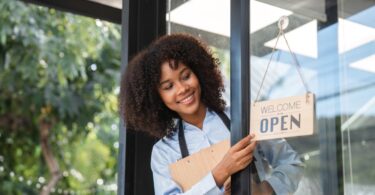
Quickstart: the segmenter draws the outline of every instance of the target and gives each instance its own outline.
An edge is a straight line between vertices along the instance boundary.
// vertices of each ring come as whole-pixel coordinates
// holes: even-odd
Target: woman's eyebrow
[[[166,80],[165,80],[159,83],[160,86],[164,84],[165,83],[167,83],[171,81],[168,79]]]
[[[186,71],[190,69],[186,67],[180,71],[180,75],[184,73]]]

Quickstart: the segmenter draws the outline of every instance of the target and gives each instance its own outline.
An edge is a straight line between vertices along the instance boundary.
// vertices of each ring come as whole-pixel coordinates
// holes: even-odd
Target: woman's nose
[[[182,94],[186,93],[189,89],[189,85],[188,85],[184,83],[178,82],[177,86],[178,88],[178,94]]]

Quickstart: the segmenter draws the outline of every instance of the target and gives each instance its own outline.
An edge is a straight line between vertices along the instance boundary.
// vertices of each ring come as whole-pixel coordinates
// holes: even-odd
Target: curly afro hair
[[[184,64],[192,70],[198,79],[202,89],[201,98],[202,102],[210,109],[217,112],[222,112],[225,107],[225,101],[221,98],[224,91],[223,79],[219,67],[219,60],[213,56],[212,52],[204,43],[189,35],[185,34],[173,34],[161,37],[150,44],[150,46],[138,53],[129,63],[122,77],[120,95],[120,111],[126,125],[129,129],[145,132],[150,135],[160,138],[175,132],[175,119],[179,118],[178,114],[165,106],[158,92],[158,88],[161,76],[161,64],[167,61],[174,61],[171,66],[176,66],[180,62]]]

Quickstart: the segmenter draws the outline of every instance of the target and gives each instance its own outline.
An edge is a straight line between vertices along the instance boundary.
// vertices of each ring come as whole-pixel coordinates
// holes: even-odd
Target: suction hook
[[[280,17],[280,18],[278,22],[278,26],[279,30],[284,30],[288,27],[289,21],[288,16],[284,16]]]

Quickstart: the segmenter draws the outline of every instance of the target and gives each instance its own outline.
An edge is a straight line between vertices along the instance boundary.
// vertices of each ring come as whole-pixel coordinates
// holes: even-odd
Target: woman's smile
[[[194,100],[194,92],[192,93],[186,97],[179,101],[177,102],[180,103],[184,105],[188,105],[194,102],[195,98]]]

